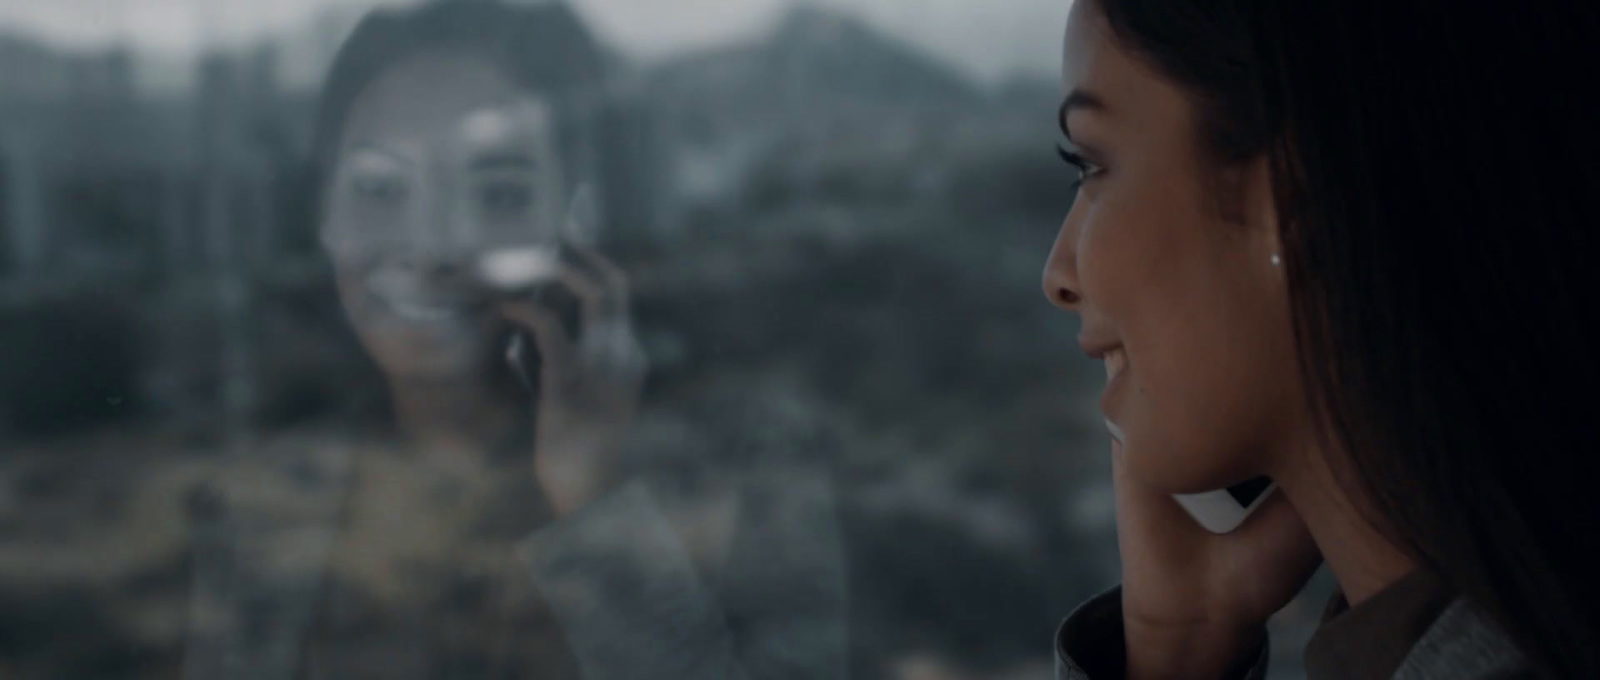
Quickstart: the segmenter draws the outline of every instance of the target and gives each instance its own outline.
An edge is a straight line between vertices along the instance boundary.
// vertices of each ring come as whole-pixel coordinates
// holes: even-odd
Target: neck
[[[391,380],[390,391],[398,429],[401,435],[418,446],[425,453],[453,451],[477,451],[481,455],[487,452],[488,445],[510,431],[517,423],[515,407],[496,397],[481,381],[410,379],[399,378]]]
[[[1416,570],[1416,563],[1371,525],[1359,509],[1361,501],[1350,494],[1340,483],[1323,450],[1315,446],[1301,446],[1293,457],[1293,467],[1273,474],[1282,492],[1304,520],[1326,563],[1352,608]]]

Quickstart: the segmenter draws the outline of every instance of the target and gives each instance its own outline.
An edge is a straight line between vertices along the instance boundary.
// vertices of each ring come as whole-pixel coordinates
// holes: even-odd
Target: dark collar
[[[1321,625],[1306,646],[1305,663],[1308,680],[1391,678],[1417,642],[1455,598],[1453,593],[1429,572],[1419,570],[1395,582],[1352,609],[1341,592],[1335,592],[1324,612]]]

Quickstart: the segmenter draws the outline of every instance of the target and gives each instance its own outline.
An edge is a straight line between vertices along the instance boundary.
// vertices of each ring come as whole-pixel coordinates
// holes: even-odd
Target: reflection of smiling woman
[[[353,327],[387,379],[399,429],[421,454],[457,466],[462,450],[507,445],[526,430],[527,401],[522,388],[530,388],[537,401],[531,464],[544,493],[560,513],[579,508],[613,481],[615,449],[629,426],[642,377],[643,357],[630,331],[626,275],[593,249],[593,216],[577,219],[597,179],[594,126],[604,90],[599,52],[570,11],[558,5],[530,12],[486,4],[429,8],[412,17],[376,15],[351,39],[329,79],[318,131],[323,240],[334,262],[341,300]]]
[[[335,534],[327,555],[293,558],[311,571],[253,589],[255,575],[224,577],[241,617],[225,635],[263,678],[291,663],[313,677],[641,677],[710,678],[782,665],[807,677],[836,677],[842,662],[843,583],[827,488],[807,469],[727,473],[689,493],[622,461],[646,367],[630,327],[626,275],[597,251],[592,228],[604,197],[592,124],[605,102],[599,51],[571,11],[559,2],[523,9],[490,2],[444,2],[368,16],[342,49],[329,77],[317,129],[320,237],[334,264],[338,293],[351,326],[387,380],[398,437],[356,455],[336,518],[297,507],[291,512],[311,526],[272,530],[237,542],[269,561],[282,559],[284,536]],[[273,613],[246,626],[250,601],[267,601]]]
[[[520,13],[487,3],[370,16],[344,46],[326,85],[317,140],[322,241],[334,264],[340,300],[357,335],[387,380],[399,441],[358,456],[308,650],[308,663],[332,673],[362,673],[360,629],[386,644],[415,647],[427,674],[485,658],[496,667],[530,662],[559,677],[558,634],[540,625],[527,567],[513,558],[512,547],[543,526],[542,498],[557,516],[575,511],[611,489],[618,449],[630,426],[642,375],[642,359],[629,331],[625,277],[568,226],[573,186],[591,178],[585,155],[592,103],[603,87],[596,46],[564,7]],[[561,314],[559,293],[573,298],[576,319]]]
[[[464,48],[419,49],[380,72],[359,89],[339,127],[324,193],[323,240],[334,260],[342,301],[354,328],[388,378],[400,428],[413,440],[430,442],[429,451],[449,451],[459,440],[504,431],[519,419],[519,401],[494,392],[512,326],[520,326],[535,342],[547,378],[540,387],[555,388],[554,378],[616,392],[603,404],[619,409],[613,415],[586,410],[587,423],[606,432],[564,433],[577,423],[561,418],[569,392],[547,388],[540,393],[541,434],[594,441],[624,429],[637,377],[594,373],[583,359],[636,363],[628,344],[599,358],[575,353],[573,334],[553,311],[537,304],[530,288],[552,282],[581,299],[577,340],[594,342],[627,332],[624,277],[598,254],[575,243],[566,218],[570,200],[562,172],[578,154],[563,154],[556,135],[560,122],[550,101],[512,78],[501,64]],[[564,248],[580,260],[569,264],[558,257]]]
[[[1265,625],[1324,561],[1342,589],[1305,653],[1312,679],[1379,678],[1595,677],[1600,671],[1600,586],[1592,567],[1600,542],[1596,465],[1600,431],[1588,390],[1597,382],[1597,213],[1593,199],[1600,142],[1591,106],[1600,24],[1591,3],[1144,2],[1136,0],[1079,0],[1071,10],[1064,57],[1063,157],[1079,171],[1076,203],[1064,222],[1044,275],[1045,295],[1083,320],[1081,345],[1109,371],[1101,405],[1111,429],[1123,585],[1081,607],[1059,631],[1062,677],[1263,677],[1266,667]],[[1232,534],[1213,535],[1187,516],[1170,496],[1223,488],[1265,474],[1282,490]]]

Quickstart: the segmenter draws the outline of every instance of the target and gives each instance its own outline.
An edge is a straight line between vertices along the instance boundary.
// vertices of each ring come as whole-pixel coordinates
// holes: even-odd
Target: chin
[[[1255,474],[1233,474],[1233,462],[1220,453],[1230,447],[1173,441],[1170,437],[1145,436],[1137,428],[1124,428],[1123,451],[1124,463],[1132,477],[1151,487],[1170,494],[1198,494],[1221,489],[1248,480]]]
[[[422,342],[406,343],[394,342],[392,336],[387,342],[369,343],[374,358],[384,373],[394,378],[399,378],[434,381],[474,378],[480,375],[484,357],[477,347],[452,344]]]
[[[394,377],[410,380],[429,382],[452,382],[481,377],[475,365],[431,363],[433,364],[424,364],[394,365],[384,371]]]

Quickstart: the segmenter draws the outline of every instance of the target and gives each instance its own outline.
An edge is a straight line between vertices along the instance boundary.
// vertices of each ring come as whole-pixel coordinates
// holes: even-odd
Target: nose
[[[1082,300],[1076,267],[1077,262],[1076,247],[1076,229],[1070,213],[1063,223],[1044,269],[1042,280],[1043,292],[1053,305],[1070,312],[1079,312]]]
[[[467,189],[458,169],[452,166],[443,153],[430,157],[424,179],[416,188],[412,212],[414,216],[413,231],[414,241],[426,254],[437,257],[450,257],[476,248],[481,245],[476,226],[467,211],[463,210],[461,193]]]
[[[415,183],[411,188],[405,204],[404,219],[405,244],[417,255],[426,257],[441,254],[450,244],[449,232],[445,226],[450,219],[449,206],[438,186],[438,182],[431,176],[425,176],[422,180]]]

